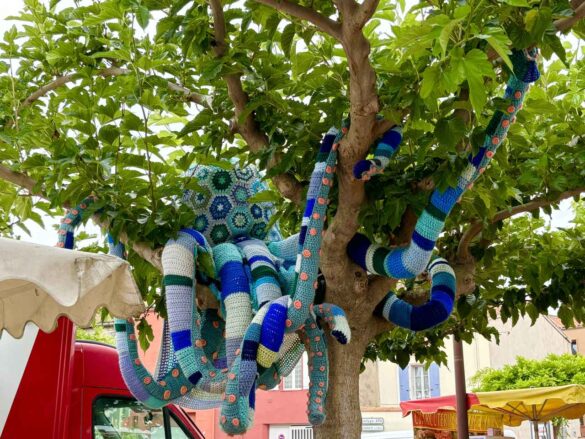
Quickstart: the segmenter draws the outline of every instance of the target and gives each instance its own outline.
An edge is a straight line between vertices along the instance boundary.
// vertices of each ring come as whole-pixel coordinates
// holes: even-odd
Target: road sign
[[[384,431],[384,427],[383,425],[379,425],[373,424],[375,425],[362,425],[362,431]]]
[[[383,425],[384,423],[384,418],[380,417],[367,417],[362,419],[362,424],[365,425],[379,425],[379,424]]]

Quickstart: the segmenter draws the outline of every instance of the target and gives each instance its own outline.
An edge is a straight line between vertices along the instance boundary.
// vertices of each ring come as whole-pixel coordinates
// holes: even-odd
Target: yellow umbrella
[[[562,386],[487,392],[475,392],[480,402],[472,407],[476,409],[487,408],[504,414],[504,425],[517,426],[524,420],[532,421],[536,425],[540,422],[548,422],[554,418],[561,417],[567,419],[577,419],[585,415],[585,385],[573,384]]]

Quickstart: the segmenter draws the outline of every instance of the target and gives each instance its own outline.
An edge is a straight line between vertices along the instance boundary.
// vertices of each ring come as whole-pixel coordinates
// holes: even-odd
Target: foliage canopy
[[[585,189],[585,50],[580,41],[585,35],[584,21],[568,18],[583,8],[581,0],[436,0],[413,2],[383,0],[243,1],[136,0],[64,1],[25,0],[25,8],[0,43],[0,233],[11,236],[29,220],[42,224],[42,215],[61,216],[63,206],[73,205],[92,193],[99,197],[90,209],[114,236],[131,243],[129,258],[146,302],[162,313],[160,282],[155,249],[193,220],[193,213],[178,202],[185,187],[197,190],[197,183],[183,174],[194,162],[231,167],[231,161],[256,164],[274,184],[261,196],[278,204],[278,219],[286,234],[297,231],[302,213],[296,204],[303,199],[321,135],[349,113],[353,123],[341,149],[338,176],[329,213],[334,238],[325,238],[322,268],[328,283],[327,300],[344,306],[364,340],[352,342],[353,356],[380,357],[405,365],[413,353],[421,360],[444,360],[443,341],[449,333],[468,341],[474,333],[496,337],[488,321],[499,308],[504,319],[527,314],[534,319],[554,305],[564,323],[585,320],[583,261],[585,254],[583,209],[580,205],[574,230],[541,231],[540,208],[549,213],[562,199],[577,198]],[[344,247],[358,228],[382,244],[404,245],[433,187],[444,188],[455,181],[470,152],[479,148],[487,121],[503,102],[498,97],[509,74],[510,48],[521,49],[537,45],[545,59],[542,78],[533,88],[492,165],[453,211],[437,247],[457,268],[462,287],[454,315],[442,327],[416,334],[373,321],[370,313],[391,286],[368,277],[348,262]],[[375,137],[396,122],[404,125],[404,144],[384,174],[365,184],[351,179],[351,165],[364,156]],[[426,281],[421,280],[398,287],[409,299]],[[534,218],[507,219],[521,212],[531,212]]]
[[[542,360],[534,360],[518,357],[516,364],[508,365],[498,370],[488,368],[480,371],[472,378],[472,387],[474,391],[494,391],[556,386],[571,384],[585,384],[585,356],[568,354],[560,355],[551,354]]]

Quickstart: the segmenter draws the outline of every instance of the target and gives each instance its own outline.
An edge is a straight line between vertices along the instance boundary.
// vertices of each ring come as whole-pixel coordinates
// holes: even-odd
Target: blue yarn
[[[395,301],[390,310],[389,320],[401,327],[409,329],[411,328],[411,314],[413,309],[412,305],[402,300]]]
[[[191,346],[191,330],[182,330],[184,331],[179,331],[171,333],[171,337],[173,345],[173,348],[177,351]]]
[[[284,334],[284,324],[287,314],[287,307],[283,306],[280,303],[276,302],[271,304],[263,321],[260,343],[269,349],[276,352],[279,350],[283,340]]]

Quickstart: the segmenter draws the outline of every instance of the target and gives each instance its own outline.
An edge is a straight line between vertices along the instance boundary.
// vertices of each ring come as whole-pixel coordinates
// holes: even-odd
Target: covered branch
[[[260,3],[285,13],[293,17],[310,22],[320,30],[328,34],[338,40],[341,38],[341,28],[340,24],[333,20],[320,14],[312,8],[306,7],[287,0],[256,0]]]
[[[4,180],[24,189],[28,190],[30,194],[47,199],[43,191],[37,188],[37,182],[28,175],[10,169],[0,163],[0,179]],[[132,248],[137,254],[150,263],[159,270],[162,270],[162,263],[161,261],[162,249],[151,249],[146,243],[132,243]],[[109,226],[108,222],[100,219],[99,215],[94,215],[92,219],[100,227],[107,230]],[[129,242],[128,236],[123,232],[119,236],[120,241],[126,244]]]
[[[515,206],[511,208],[498,212],[495,216],[488,220],[488,224],[493,224],[521,213],[529,212],[558,202],[562,200],[577,196],[585,192],[585,187],[581,187],[576,189],[564,192],[553,198],[542,197],[521,205]],[[485,223],[479,220],[473,222],[463,235],[458,246],[457,257],[458,261],[467,261],[472,258],[469,247],[473,239],[481,232],[484,227]]]
[[[249,101],[249,97],[243,88],[240,73],[231,73],[224,76],[229,96],[234,106],[235,120],[235,129],[244,139],[252,152],[256,153],[266,148],[269,144],[267,136],[261,131],[254,118],[253,113],[249,113],[240,121]],[[216,58],[224,57],[227,51],[225,19],[221,0],[208,0],[213,17],[215,42],[214,51]],[[302,185],[293,175],[285,173],[273,177],[272,181],[283,196],[298,205],[302,204]],[[279,155],[274,155],[267,165],[268,170],[279,163]]]

